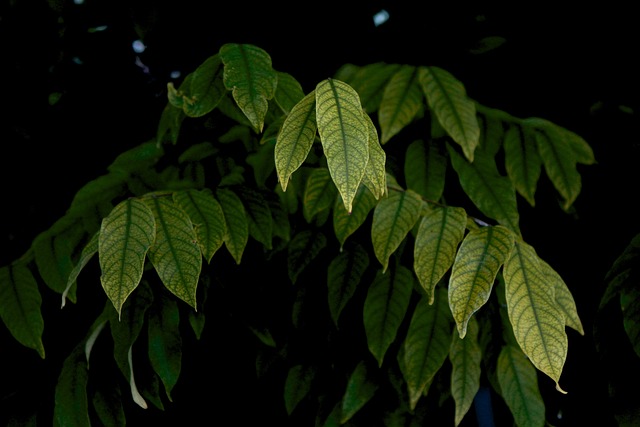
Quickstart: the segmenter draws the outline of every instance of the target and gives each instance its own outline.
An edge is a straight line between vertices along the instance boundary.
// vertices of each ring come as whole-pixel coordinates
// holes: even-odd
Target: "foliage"
[[[105,173],[80,188],[65,215],[35,239],[25,256],[0,269],[0,317],[16,341],[45,358],[42,286],[60,295],[65,311],[82,305],[81,295],[97,292],[90,276],[98,268],[104,297],[98,315],[76,326],[86,331],[63,364],[55,394],[55,425],[124,425],[131,412],[127,398],[142,408],[165,410],[182,382],[189,342],[205,339],[206,321],[225,305],[235,320],[255,336],[256,377],[271,384],[285,418],[298,425],[363,425],[382,418],[386,426],[422,425],[437,409],[460,426],[481,387],[492,387],[503,399],[517,425],[544,426],[545,408],[538,385],[538,372],[554,382],[558,391],[569,345],[566,327],[585,334],[572,295],[562,278],[527,242],[521,230],[518,202],[535,207],[535,196],[543,171],[566,212],[582,191],[578,166],[596,162],[589,145],[577,134],[542,118],[518,118],[469,98],[462,83],[441,67],[378,63],[362,66],[347,64],[307,94],[292,75],[273,69],[269,54],[255,45],[226,44],[184,79],[178,88],[168,83],[168,102],[159,121],[157,137],[119,155]],[[91,368],[95,347],[108,351],[130,396],[113,394]],[[228,300],[211,302],[212,295]]]

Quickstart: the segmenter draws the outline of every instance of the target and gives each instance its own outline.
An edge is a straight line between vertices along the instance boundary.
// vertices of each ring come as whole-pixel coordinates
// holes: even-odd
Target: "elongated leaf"
[[[453,264],[457,249],[464,236],[467,216],[463,208],[447,207],[436,207],[425,214],[420,223],[415,240],[414,251],[414,269],[422,287],[425,291],[430,305],[434,300],[434,290],[437,284]]]
[[[434,376],[441,368],[448,355],[451,342],[451,316],[447,302],[446,291],[436,291],[434,302],[431,306],[426,298],[420,299],[413,314],[406,338],[403,344],[403,372],[407,385],[411,410],[415,409],[417,403],[423,392]]]
[[[285,382],[284,393],[285,409],[290,416],[294,410],[301,401],[309,394],[315,373],[314,369],[308,366],[296,365],[289,369]]]
[[[149,360],[151,365],[162,381],[168,398],[171,402],[171,392],[178,380],[181,371],[182,353],[182,341],[179,326],[180,319],[178,307],[175,301],[163,298],[161,303],[149,310],[148,331],[149,341],[148,348]]]
[[[91,422],[89,417],[87,391],[88,379],[88,369],[86,361],[84,357],[82,345],[78,345],[65,360],[55,388],[54,426],[75,427],[83,427],[90,426]]]
[[[342,400],[340,424],[344,424],[349,420],[369,401],[373,398],[378,387],[369,377],[369,371],[365,363],[361,360],[357,365],[349,377],[345,392]]]
[[[461,146],[466,159],[470,162],[474,162],[474,152],[479,143],[480,131],[476,115],[475,103],[467,97],[463,84],[447,71],[437,67],[419,67],[419,80],[430,108],[435,114],[442,126],[457,144]]]
[[[282,72],[277,72],[278,80],[277,88],[275,94],[275,100],[277,104],[282,110],[286,114],[288,115],[294,106],[304,98],[304,92],[300,83],[290,74]]]
[[[527,125],[532,127],[543,133],[553,134],[553,138],[558,142],[571,148],[572,153],[572,157],[576,162],[587,165],[591,165],[597,163],[592,149],[588,143],[580,136],[573,132],[565,128],[547,120],[538,118],[529,118],[522,121]]]
[[[196,297],[197,284],[202,266],[202,257],[193,225],[187,213],[169,197],[152,197],[143,199],[155,217],[156,231],[156,238],[149,250],[148,256],[165,287],[173,294],[197,310]]]
[[[368,347],[378,362],[378,366],[382,366],[384,357],[388,349],[396,338],[398,330],[406,314],[413,288],[413,277],[411,271],[400,265],[396,268],[391,269],[388,273],[384,274],[379,270],[368,290],[363,309],[363,319]]]
[[[318,215],[332,208],[336,201],[337,191],[327,168],[316,168],[310,174],[307,180],[304,193],[303,204],[303,213],[306,220],[310,223]]]
[[[372,242],[375,254],[377,258],[383,267],[383,272],[386,271],[389,258],[398,247],[419,219],[423,206],[423,202],[417,193],[410,190],[404,191],[394,191],[390,193],[388,197],[381,200],[374,209],[371,233]]]
[[[336,74],[336,78],[346,82],[358,92],[364,109],[370,114],[378,110],[384,93],[385,88],[391,78],[401,66],[400,64],[389,64],[378,62],[359,67],[348,64],[342,67]]]
[[[41,312],[42,298],[36,281],[31,271],[24,264],[16,263],[0,268],[0,317],[13,337],[21,344],[38,352],[41,358],[45,359],[45,351],[42,339],[44,328],[44,322]]]
[[[449,284],[449,304],[461,338],[465,337],[468,322],[472,315],[488,301],[498,272],[509,256],[514,244],[515,235],[504,226],[486,226],[469,232],[463,241],[458,252],[453,266]]]
[[[92,398],[92,405],[97,416],[104,426],[122,427],[126,427],[126,415],[125,415],[121,390],[118,382],[112,380],[108,387],[102,382],[100,389],[96,390]]]
[[[340,243],[341,249],[347,238],[355,232],[364,222],[368,216],[369,212],[373,209],[377,202],[376,198],[367,187],[361,186],[355,196],[353,206],[353,211],[350,213],[346,210],[340,200],[337,200],[333,210],[333,226],[336,237]]]
[[[268,203],[260,191],[247,186],[239,186],[234,189],[244,206],[249,227],[249,234],[256,240],[263,244],[267,250],[272,249],[273,225],[273,221]]]
[[[504,266],[504,274],[506,289],[506,299],[509,316],[517,342],[536,368],[543,372],[556,382],[557,390],[564,393],[559,384],[559,380],[566,358],[568,347],[568,341],[565,329],[565,315],[561,310],[555,298],[555,286],[549,283],[545,269],[542,265],[533,247],[521,241],[517,241]]]
[[[254,45],[229,43],[222,46],[219,51],[220,56],[224,65],[223,79],[225,87],[232,92],[233,97],[239,107],[250,122],[256,133],[262,132],[264,121],[268,108],[268,101],[274,97],[278,80],[278,75],[272,67],[271,59],[267,52]]]
[[[182,109],[174,106],[169,101],[161,113],[161,115],[156,133],[156,140],[158,145],[162,145],[166,140],[176,146],[182,123],[186,115]]]
[[[313,262],[318,255],[327,244],[326,236],[320,232],[311,230],[303,230],[294,236],[288,246],[288,272],[290,280],[295,284],[299,275],[303,272],[306,267]]]
[[[505,161],[506,170],[509,177],[512,181],[517,191],[532,207],[536,205],[534,196],[542,168],[542,162],[538,153],[535,133],[527,127],[512,126],[507,130],[504,141]]]
[[[205,259],[209,264],[215,252],[223,245],[224,237],[227,231],[224,213],[220,204],[209,191],[186,190],[174,193],[173,198],[174,202],[188,215],[194,227],[197,238],[198,245]]]
[[[497,170],[494,161],[477,153],[474,163],[470,163],[448,144],[447,146],[453,166],[457,173],[461,184],[465,192],[482,213],[495,220],[520,235],[519,224],[519,215],[517,206],[516,193],[512,183],[509,179],[500,175]]]
[[[392,76],[385,87],[382,100],[378,112],[378,118],[382,133],[381,142],[383,144],[387,143],[393,136],[397,134],[405,127],[412,122],[417,113],[422,106],[423,95],[420,84],[418,80],[419,70],[417,67],[409,65],[402,65]]]
[[[558,273],[546,262],[540,259],[541,266],[546,275],[547,279],[554,287],[556,301],[561,311],[563,312],[566,319],[566,325],[577,331],[582,335],[584,335],[584,330],[578,314],[575,301],[569,289],[564,281]]]
[[[515,423],[520,427],[541,427],[545,425],[545,406],[539,391],[536,371],[529,361],[519,348],[510,345],[503,347],[498,358],[497,375],[501,393],[514,418]]]
[[[405,180],[407,184],[407,188],[412,190],[423,196],[426,200],[435,201],[439,201],[442,196],[444,190],[447,161],[445,154],[435,143],[416,140],[407,147],[404,166]]]
[[[61,308],[64,308],[66,303],[67,295],[72,287],[75,283],[77,278],[81,271],[95,254],[98,253],[99,232],[96,232],[83,249],[78,262],[69,275],[67,282],[67,286],[62,294]]]
[[[640,289],[637,287],[628,287],[621,290],[620,301],[620,307],[622,312],[624,329],[629,339],[629,341],[637,356],[640,357]]]
[[[335,325],[338,326],[338,321],[342,311],[352,297],[366,270],[369,264],[369,258],[366,251],[361,246],[356,244],[353,248],[342,252],[329,263],[327,278],[328,292],[328,301],[330,313]]]
[[[464,338],[453,336],[449,354],[449,359],[452,365],[451,386],[451,392],[455,402],[455,413],[454,422],[456,426],[460,425],[462,420],[469,410],[480,387],[480,382],[482,351],[478,342],[478,325],[475,319],[471,319],[468,324],[467,334]]]
[[[378,200],[387,194],[386,165],[386,153],[381,147],[376,128],[370,117],[363,111],[363,116],[368,123],[369,131],[369,157],[363,178],[363,184],[367,186]]]
[[[291,111],[285,119],[280,132],[277,137],[274,154],[275,158],[275,164],[280,185],[282,186],[283,191],[286,191],[291,175],[304,163],[311,149],[317,133],[316,114],[316,95],[314,90],[292,107]]]
[[[347,212],[352,212],[352,202],[365,172],[369,156],[369,126],[363,112],[357,92],[347,84],[338,80],[328,79],[319,83],[316,87],[316,115],[319,133],[327,163],[331,176],[342,197]]]
[[[233,191],[227,188],[218,188],[216,191],[216,196],[222,208],[224,214],[226,225],[226,233],[224,238],[224,242],[226,247],[238,265],[240,264],[244,250],[248,241],[249,233],[249,225],[245,209],[241,200]]]
[[[502,148],[505,135],[505,122],[510,122],[504,119],[505,114],[502,110],[489,109],[485,107],[482,110],[482,114],[478,114],[477,118],[480,128],[480,142],[479,147],[485,152],[488,157],[495,157],[498,152]]]
[[[208,58],[193,72],[188,95],[184,98],[183,109],[186,114],[191,117],[201,117],[213,110],[224,96],[226,92],[222,77],[223,71],[222,62],[220,56],[216,54]]]
[[[622,254],[619,255],[605,275],[605,281],[607,287],[603,296],[600,301],[599,310],[601,310],[615,298],[619,297],[622,290],[631,286],[635,286],[636,281],[637,267],[640,263],[640,234],[636,234],[625,248]]]

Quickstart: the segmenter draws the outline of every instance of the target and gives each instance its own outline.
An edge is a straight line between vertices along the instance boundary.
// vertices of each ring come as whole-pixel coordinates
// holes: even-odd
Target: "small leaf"
[[[363,184],[367,186],[378,200],[387,194],[386,167],[386,153],[381,147],[376,128],[371,119],[364,111],[363,114],[368,124],[369,130],[369,157],[363,178]]]
[[[350,375],[342,401],[340,421],[340,424],[344,424],[350,420],[364,405],[372,399],[379,386],[372,382],[369,376],[369,371],[365,363],[361,360]]]
[[[186,114],[191,117],[200,117],[212,111],[217,105],[226,93],[226,89],[223,83],[222,78],[223,69],[221,59],[219,55],[213,55],[205,60],[193,73],[188,91],[188,96],[184,96],[183,109]]]
[[[304,192],[303,203],[303,212],[305,220],[309,223],[317,216],[322,213],[329,210],[334,205],[337,195],[337,191],[327,168],[316,168],[308,176]]]
[[[272,250],[273,221],[269,206],[264,197],[260,191],[247,186],[237,186],[235,190],[245,209],[249,227],[249,234],[256,240],[263,244],[267,250]]]
[[[327,240],[323,233],[311,230],[303,230],[294,236],[288,246],[288,272],[290,280],[295,284],[299,275],[303,272],[306,267],[313,262],[318,255],[327,244]]]
[[[506,132],[504,141],[505,163],[507,173],[519,194],[533,207],[535,204],[534,196],[542,168],[542,162],[538,153],[535,135],[528,127],[512,126]]]
[[[418,78],[418,68],[410,65],[402,65],[392,76],[385,87],[382,100],[378,112],[378,119],[382,132],[381,144],[385,144],[395,135],[412,122],[418,112],[422,106],[423,95]]]
[[[186,115],[182,109],[174,107],[169,101],[161,113],[161,115],[156,133],[156,141],[158,145],[162,145],[166,141],[170,142],[174,145],[176,145],[179,136],[182,123]]]
[[[171,402],[171,392],[176,384],[180,375],[182,358],[182,343],[179,326],[180,319],[178,307],[175,301],[163,298],[157,306],[149,310],[148,330],[149,342],[148,346],[149,360],[151,365],[162,381],[164,385],[167,396]]]
[[[240,264],[244,250],[248,241],[249,233],[249,225],[245,209],[241,200],[232,190],[219,187],[216,191],[216,196],[222,208],[224,214],[226,225],[226,231],[224,242],[226,247],[238,265]]]
[[[407,184],[407,188],[416,192],[429,201],[439,201],[442,196],[444,189],[447,164],[446,154],[433,142],[425,142],[421,140],[416,140],[407,147],[404,166],[405,179]]]
[[[87,393],[88,379],[88,368],[83,354],[82,345],[77,345],[65,360],[55,388],[54,426],[77,427],[85,427],[91,425],[89,414]]]
[[[285,406],[288,415],[291,415],[297,406],[310,392],[313,378],[315,374],[315,370],[309,366],[295,365],[289,369],[285,382],[284,393]]]
[[[338,198],[333,210],[333,226],[336,237],[340,243],[341,250],[347,238],[355,232],[364,222],[368,216],[369,212],[373,209],[377,202],[376,198],[367,187],[361,186],[355,196],[353,204],[353,210],[350,214]]]
[[[356,244],[352,249],[342,252],[330,262],[327,275],[328,295],[328,303],[331,316],[334,323],[337,328],[339,318],[341,313],[353,295],[365,272],[369,264],[369,258],[365,250],[360,245]]]
[[[62,294],[61,308],[65,307],[67,294],[76,281],[77,278],[81,271],[95,254],[98,253],[99,232],[96,232],[83,249],[78,262],[69,275],[67,282],[67,286]]]
[[[480,387],[481,364],[482,352],[478,340],[478,323],[472,318],[469,322],[466,336],[463,338],[454,336],[450,347],[449,356],[452,365],[451,384],[451,392],[455,402],[455,417],[454,422],[456,427],[461,424],[462,420],[469,410]]]

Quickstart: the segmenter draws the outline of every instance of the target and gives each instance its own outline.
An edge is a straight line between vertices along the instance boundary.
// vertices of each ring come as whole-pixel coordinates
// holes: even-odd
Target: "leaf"
[[[545,406],[538,388],[536,371],[519,348],[509,345],[502,348],[498,358],[497,369],[497,376],[500,387],[501,393],[514,418],[515,423],[520,427],[541,427],[545,425]]]
[[[36,281],[31,271],[23,263],[16,263],[0,268],[0,317],[13,337],[22,345],[37,351],[41,358],[45,359],[45,351],[42,339],[44,328],[44,322],[41,311],[42,298]]]
[[[272,250],[273,222],[269,205],[260,191],[247,186],[239,186],[235,189],[237,194],[244,206],[249,227],[249,233],[254,239],[263,244],[267,250]]]
[[[444,191],[447,162],[445,155],[439,147],[433,142],[425,142],[421,140],[416,140],[407,147],[405,158],[404,168],[405,180],[408,188],[416,192],[429,201],[439,201]]]
[[[286,379],[285,380],[284,393],[285,407],[288,415],[291,415],[300,402],[308,395],[311,389],[313,379],[315,375],[315,369],[308,366],[299,365],[295,365],[288,370]]]
[[[363,184],[366,185],[378,200],[387,194],[386,169],[386,153],[382,148],[379,141],[377,131],[374,124],[369,116],[363,112],[363,116],[368,123],[369,131],[369,157],[363,178]]]
[[[378,112],[378,119],[382,132],[381,143],[385,144],[395,135],[412,122],[418,112],[422,106],[423,95],[418,78],[419,73],[417,67],[409,65],[402,65],[392,76],[385,87],[382,100]]]
[[[350,213],[346,210],[340,200],[337,200],[333,210],[333,226],[336,237],[340,243],[341,250],[347,238],[355,232],[364,222],[368,216],[369,212],[373,209],[377,202],[376,198],[367,187],[361,186],[355,196],[353,206],[353,211]]]
[[[155,239],[156,227],[154,215],[144,202],[138,199],[127,199],[117,205],[107,217],[103,219],[99,237],[99,259],[101,271],[101,283],[103,288],[119,314],[125,301],[138,285],[141,279],[144,267],[144,262],[148,251]]]
[[[54,421],[54,426],[77,427],[83,427],[90,426],[91,422],[89,416],[87,392],[88,380],[88,369],[83,352],[82,345],[77,345],[65,360],[55,388]]]
[[[416,405],[424,390],[439,370],[448,356],[451,340],[450,314],[445,291],[436,291],[436,296],[431,306],[426,298],[421,298],[414,311],[403,346],[403,372],[407,385],[411,410],[415,409]]]
[[[249,231],[249,225],[245,209],[243,204],[239,197],[230,189],[217,187],[216,192],[216,197],[220,204],[223,211],[226,224],[226,233],[224,238],[224,242],[226,247],[238,265],[240,264],[244,250],[248,241]]]
[[[190,190],[174,192],[173,197],[174,202],[188,215],[193,225],[196,234],[198,245],[207,263],[210,263],[213,256],[222,245],[224,241],[224,237],[227,231],[224,213],[220,204],[209,191]]]
[[[156,236],[155,240],[149,249],[148,255],[151,262],[165,287],[173,294],[197,310],[196,297],[197,286],[202,266],[202,257],[193,225],[187,213],[169,197],[151,195],[144,200],[154,216],[156,227]]]
[[[514,245],[515,237],[511,231],[502,226],[486,226],[469,232],[461,244],[454,263],[449,283],[449,304],[461,338],[465,337],[468,322],[472,315],[484,305],[489,299],[493,285],[499,270],[508,258]]]
[[[559,384],[559,380],[567,355],[568,341],[565,329],[565,316],[555,299],[555,285],[549,284],[546,272],[539,259],[533,247],[521,241],[517,241],[504,266],[503,274],[505,279],[507,309],[516,339],[523,351],[530,359],[534,366],[555,381],[557,390],[564,393]]]
[[[110,172],[119,173],[128,176],[134,173],[143,171],[150,168],[155,165],[164,154],[164,150],[162,146],[158,145],[156,141],[151,140],[143,143],[118,155],[114,161],[107,168]],[[103,193],[100,196],[104,196],[105,191],[111,186],[110,182],[106,181],[104,186],[95,193]],[[94,195],[99,196],[99,194]]]
[[[377,258],[383,267],[383,273],[388,265],[388,259],[395,251],[418,220],[422,211],[423,203],[418,194],[410,190],[404,191],[393,191],[388,197],[381,200],[374,209],[371,233],[372,242],[375,254]]]
[[[607,287],[600,301],[599,310],[601,310],[616,297],[618,297],[622,290],[628,287],[633,287],[637,281],[637,275],[640,271],[637,266],[640,265],[640,234],[636,234],[625,248],[622,254],[619,255],[605,275],[605,282]]]
[[[542,167],[542,162],[538,153],[537,148],[535,134],[528,127],[510,126],[506,133],[504,141],[505,162],[507,174],[512,181],[517,191],[532,207],[535,206],[535,201],[534,196]]]
[[[181,371],[182,353],[182,342],[179,325],[180,319],[178,307],[175,301],[164,298],[157,305],[149,310],[148,331],[149,340],[148,347],[149,360],[151,365],[162,381],[168,398],[172,402],[171,393],[178,380]]]
[[[480,131],[476,115],[475,103],[467,97],[464,85],[446,70],[434,66],[430,67],[419,67],[419,80],[430,107],[443,127],[456,143],[462,147],[465,158],[470,162],[474,162],[474,152],[479,143]]]
[[[369,156],[369,126],[363,112],[357,92],[347,84],[338,80],[326,79],[316,85],[316,115],[319,133],[327,163],[331,176],[342,197],[346,211],[351,212],[353,199],[364,175]]]
[[[455,402],[455,415],[454,420],[455,426],[459,425],[469,410],[480,387],[480,382],[482,351],[478,342],[478,325],[475,319],[471,319],[468,324],[467,334],[464,338],[454,336],[451,345],[449,353],[449,359],[452,365],[451,384],[451,393]]]
[[[158,145],[162,145],[166,141],[170,142],[174,145],[176,145],[179,136],[182,123],[186,115],[182,109],[174,107],[169,101],[161,113],[161,115],[156,133],[156,141]]]
[[[272,139],[261,140],[261,145],[254,151],[247,155],[246,162],[252,167],[256,184],[258,188],[262,189],[266,187],[267,180],[271,177],[275,169],[274,158],[276,136],[275,133]],[[272,126],[269,127],[262,136],[265,137],[268,132],[272,130]]]
[[[494,161],[478,154],[472,164],[468,162],[449,145],[447,145],[453,167],[457,173],[462,187],[474,204],[484,214],[520,235],[519,226],[519,216],[515,190],[511,181],[507,178],[500,175],[497,170]]]
[[[543,133],[553,134],[553,138],[557,139],[557,143],[570,147],[572,153],[572,157],[576,162],[587,165],[597,164],[592,148],[582,137],[571,131],[554,123],[544,119],[536,118],[529,118],[524,121],[528,126],[529,124]]]
[[[232,92],[233,98],[248,120],[256,133],[262,132],[264,121],[268,108],[268,101],[274,97],[278,80],[278,74],[273,70],[271,59],[267,52],[256,46],[249,44],[241,44],[229,43],[222,46],[219,51],[220,56],[224,65],[223,79],[225,87]]]
[[[337,191],[327,168],[315,168],[309,175],[306,182],[303,201],[303,212],[305,220],[309,223],[319,214],[329,210],[334,204],[337,195]]]
[[[372,382],[369,376],[369,371],[364,361],[360,361],[350,375],[342,401],[341,409],[340,424],[344,424],[350,420],[364,405],[372,399],[379,386]]]
[[[464,236],[467,216],[463,208],[449,207],[435,207],[424,215],[421,221],[415,238],[414,253],[414,269],[421,286],[425,291],[430,305],[434,300],[434,291],[437,284],[453,264],[458,247]]]
[[[82,270],[94,255],[98,252],[99,232],[96,232],[83,249],[78,262],[69,274],[67,281],[67,286],[62,294],[61,308],[64,308],[68,292],[75,283],[78,276]]]
[[[480,143],[478,148],[482,149],[488,157],[495,157],[496,155],[503,146],[503,142],[505,135],[504,122],[506,121],[503,116],[508,115],[501,110],[491,109],[484,107],[486,108],[482,108],[482,114],[478,114],[477,118],[480,128]]]
[[[624,329],[629,339],[631,345],[638,357],[640,357],[640,290],[636,287],[627,287],[622,290],[620,300],[620,304],[622,312]]]
[[[413,288],[413,277],[411,271],[400,265],[396,268],[392,268],[387,274],[378,271],[368,290],[363,309],[363,321],[369,350],[374,356],[381,368],[387,350],[396,338],[398,331],[407,311]]]
[[[344,81],[354,88],[359,93],[363,108],[370,114],[378,110],[384,93],[385,88],[391,78],[401,66],[400,64],[389,64],[378,62],[359,67],[354,67],[352,75],[346,76],[347,66],[343,66],[338,72],[336,76],[337,79]]]
[[[220,56],[216,54],[206,59],[192,74],[187,96],[183,96],[183,109],[186,114],[191,117],[200,117],[212,111],[226,94],[226,89],[222,80],[223,68]]]
[[[295,284],[298,277],[304,270],[318,255],[325,247],[327,243],[326,237],[321,232],[312,230],[304,230],[295,234],[288,246],[288,274],[291,281]]]
[[[275,164],[279,182],[285,192],[291,176],[305,161],[313,145],[317,133],[316,114],[316,99],[315,90],[306,96],[295,105],[285,119],[280,132],[277,137],[274,154],[275,158]]]
[[[362,278],[369,264],[369,258],[366,250],[356,243],[352,249],[342,252],[329,263],[327,276],[328,294],[328,303],[331,316],[334,323],[337,328],[339,318],[342,311],[354,294],[356,289]]]
[[[288,115],[294,106],[304,98],[304,93],[301,84],[290,74],[282,72],[277,72],[278,80],[277,88],[275,94],[275,100],[277,104],[282,110],[284,113]]]
[[[566,325],[577,331],[582,335],[584,335],[584,330],[578,314],[576,304],[570,291],[566,284],[559,274],[547,263],[540,259],[540,263],[549,283],[551,283],[554,287],[556,302],[566,318]]]

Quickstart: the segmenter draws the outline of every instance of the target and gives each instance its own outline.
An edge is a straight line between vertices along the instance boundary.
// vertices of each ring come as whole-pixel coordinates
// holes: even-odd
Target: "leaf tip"
[[[568,392],[562,389],[560,386],[559,382],[556,382],[556,390],[563,394],[568,394]]]

